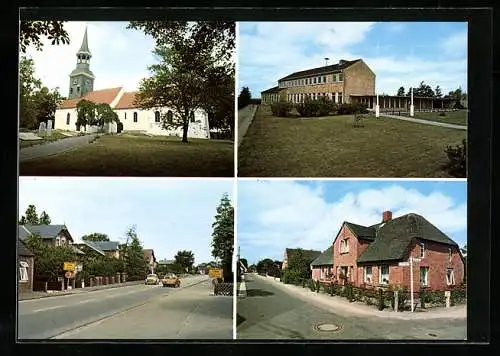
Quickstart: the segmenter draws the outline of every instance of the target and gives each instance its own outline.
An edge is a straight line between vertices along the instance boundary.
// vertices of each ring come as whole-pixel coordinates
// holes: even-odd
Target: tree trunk
[[[188,115],[184,117],[183,124],[183,130],[182,143],[188,143],[188,133],[189,121],[189,117]]]

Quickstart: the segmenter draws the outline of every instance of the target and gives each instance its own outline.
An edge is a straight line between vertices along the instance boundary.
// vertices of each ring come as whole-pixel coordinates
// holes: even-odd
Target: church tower
[[[88,47],[87,28],[86,28],[82,44],[77,54],[77,64],[76,68],[72,71],[70,75],[70,79],[69,92],[68,99],[72,99],[80,97],[93,90],[95,76],[89,68],[91,55],[90,51]]]

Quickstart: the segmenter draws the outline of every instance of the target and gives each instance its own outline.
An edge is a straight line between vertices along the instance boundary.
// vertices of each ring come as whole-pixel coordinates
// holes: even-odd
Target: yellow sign
[[[223,271],[222,269],[210,268],[209,271],[209,276],[212,278],[223,278]]]
[[[75,263],[65,262],[63,268],[64,271],[75,271],[76,265]]]

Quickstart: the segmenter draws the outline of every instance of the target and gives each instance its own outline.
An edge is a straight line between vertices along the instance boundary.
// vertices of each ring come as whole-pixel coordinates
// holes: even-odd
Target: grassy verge
[[[459,110],[451,112],[444,112],[444,116],[440,116],[440,112],[421,112],[415,113],[415,118],[425,120],[440,122],[458,125],[467,126],[468,113],[467,110]]]

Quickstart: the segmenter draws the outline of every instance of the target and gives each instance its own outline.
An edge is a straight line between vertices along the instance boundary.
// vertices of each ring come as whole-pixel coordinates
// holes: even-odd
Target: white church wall
[[[54,128],[60,130],[72,131],[76,131],[76,121],[77,117],[76,110],[74,109],[57,109],[55,115],[55,119]],[[67,114],[71,115],[69,117],[69,122],[68,124],[67,118],[68,118]]]

